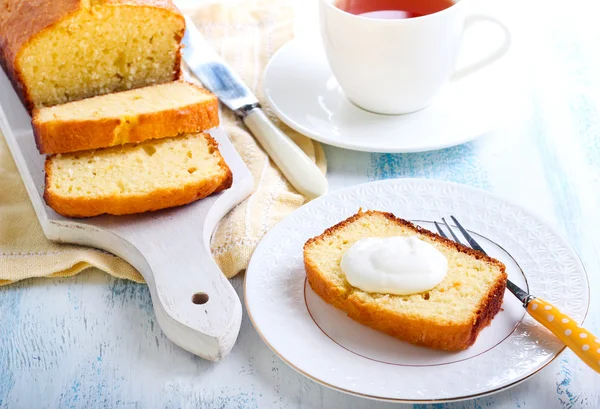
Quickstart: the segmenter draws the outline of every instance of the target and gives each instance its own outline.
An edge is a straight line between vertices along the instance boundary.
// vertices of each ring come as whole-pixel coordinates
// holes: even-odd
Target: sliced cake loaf
[[[200,133],[171,138],[160,139],[96,150],[84,151],[76,153],[48,156],[45,166],[46,174],[45,199],[48,205],[58,213],[68,217],[87,217],[106,213],[116,215],[131,214],[177,206],[189,203],[230,187],[232,182],[232,174],[218,150],[217,143],[207,134]]]
[[[172,81],[180,77],[180,44],[185,28],[185,20],[170,0],[1,0],[0,5],[0,64],[7,73],[27,108],[31,113],[34,107],[49,106],[112,92]]]
[[[213,94],[193,84],[181,81],[168,83],[115,93],[34,110],[32,123],[39,151],[43,154],[51,154],[72,152],[107,147],[152,139],[178,136],[176,135],[202,132],[218,125],[218,100]]]
[[[304,262],[310,286],[323,300],[343,310],[354,320],[403,340],[419,345],[445,350],[462,350],[473,344],[481,330],[488,325],[501,308],[507,277],[504,265],[496,260],[416,226],[389,213],[369,211],[362,212],[328,229],[320,236],[311,239],[304,245]],[[448,259],[448,271],[443,281],[431,290],[422,293],[407,295],[396,295],[365,292],[350,285],[340,267],[341,258],[345,251],[361,238],[372,237],[407,236],[414,235],[436,247]]]

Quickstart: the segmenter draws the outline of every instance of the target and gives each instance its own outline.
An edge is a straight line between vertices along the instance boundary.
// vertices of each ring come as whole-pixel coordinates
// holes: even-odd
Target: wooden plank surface
[[[499,408],[600,409],[600,376],[581,364],[569,351],[527,382],[502,393],[470,401],[435,405],[396,405],[368,401],[324,388],[296,373],[266,348],[244,314],[239,340],[226,360],[216,364],[202,360],[172,345],[159,330],[151,306],[150,296],[146,286],[112,278],[94,270],[69,279],[36,279],[0,288],[0,408],[321,408],[341,409],[376,408],[461,409]],[[595,3],[581,0],[568,3],[508,0],[501,2],[481,2],[476,6],[491,12],[510,26],[514,44],[504,63],[514,97],[497,128],[473,143],[430,153],[393,155],[360,153],[327,147],[331,190],[363,181],[397,177],[423,177],[460,182],[487,189],[535,211],[553,223],[574,245],[587,268],[593,296],[586,326],[600,334],[600,302],[596,295],[600,288],[600,214],[600,52],[600,30]],[[242,276],[232,281],[241,296]],[[309,23],[312,15],[308,9],[302,12]]]

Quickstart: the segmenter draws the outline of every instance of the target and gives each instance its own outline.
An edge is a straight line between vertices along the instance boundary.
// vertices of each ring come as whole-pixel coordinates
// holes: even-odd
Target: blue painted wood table
[[[76,277],[64,279],[34,279],[0,288],[0,408],[329,408],[375,408],[412,407],[370,401],[329,390],[301,376],[276,357],[262,342],[245,315],[237,345],[224,361],[214,364],[197,358],[169,343],[157,325],[146,286],[112,278],[98,271],[89,271]],[[497,4],[482,1],[480,5],[507,23],[513,35],[513,47],[503,63],[514,97],[497,127],[473,143],[423,154],[367,154],[327,147],[331,190],[369,180],[399,177],[423,177],[459,182],[490,190],[539,213],[564,233],[582,257],[590,278],[592,297],[586,327],[600,334],[600,237],[600,29],[593,3],[580,0],[564,4],[534,0],[523,2],[509,0]],[[569,350],[533,378],[505,392],[471,401],[433,405],[417,405],[413,408],[553,408],[600,409],[600,377],[580,362]],[[307,18],[302,27],[315,31],[315,15],[305,10],[298,17]],[[238,277],[232,281],[241,296],[243,277]]]

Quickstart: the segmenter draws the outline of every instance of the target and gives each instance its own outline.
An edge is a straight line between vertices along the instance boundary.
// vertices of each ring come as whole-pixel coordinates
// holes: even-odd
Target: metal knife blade
[[[189,17],[185,15],[186,23],[186,28],[182,43],[184,46],[182,51],[183,57],[190,70],[195,74],[205,87],[215,94],[223,104],[241,116],[245,110],[258,106],[258,100],[241,79],[214,50],[211,45],[207,42]]]
[[[183,40],[183,58],[190,69],[206,87],[216,95],[220,101],[242,118],[244,123],[273,162],[277,165],[281,172],[298,192],[309,198],[314,198],[325,194],[329,186],[326,177],[306,153],[275,125],[271,121],[261,108],[257,99],[241,79],[224,61],[213,49],[209,43],[205,40],[189,17],[185,15],[186,23],[186,29]]]

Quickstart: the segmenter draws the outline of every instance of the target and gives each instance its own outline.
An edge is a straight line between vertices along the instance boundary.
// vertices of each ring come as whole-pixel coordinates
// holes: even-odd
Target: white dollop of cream
[[[400,295],[404,295],[423,292],[431,289],[443,281],[447,273],[448,267],[448,262],[445,256],[432,245],[414,236],[395,236],[383,238],[375,237],[361,239],[351,246],[343,255],[340,266],[350,284],[366,292],[386,293]]]

